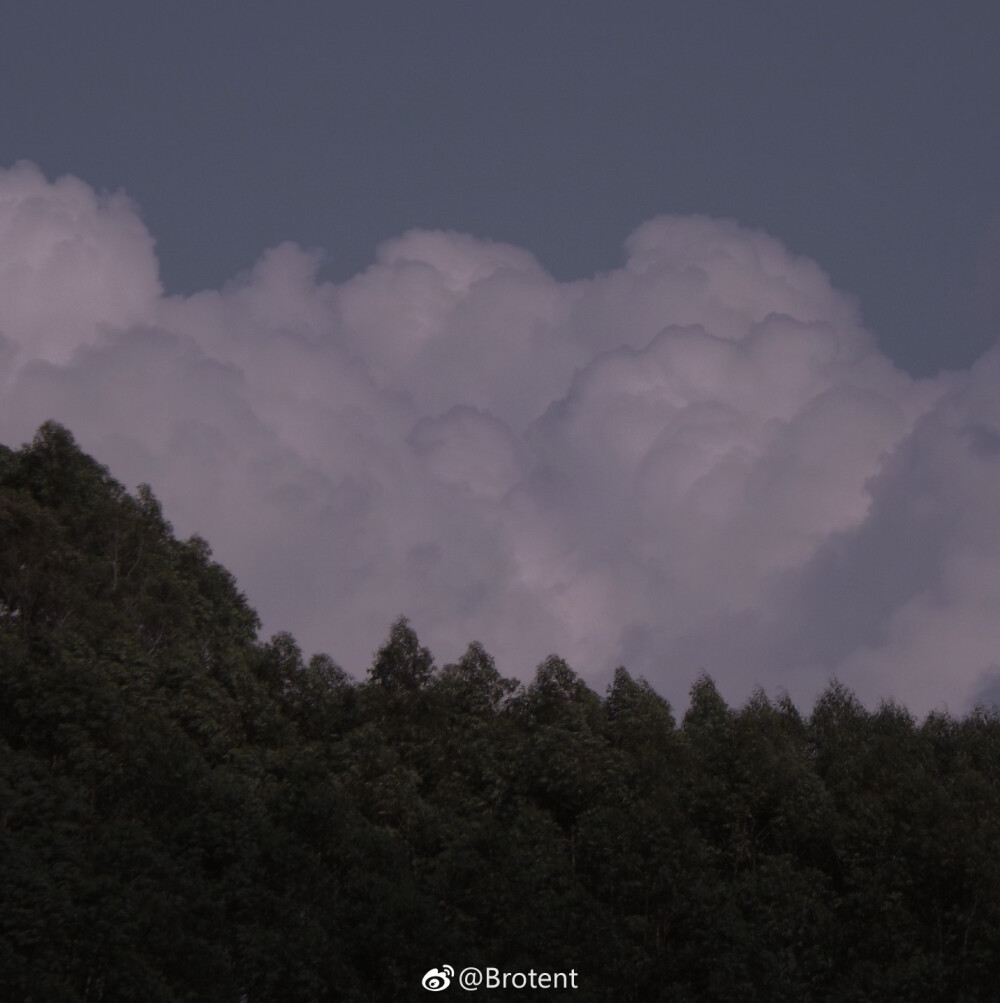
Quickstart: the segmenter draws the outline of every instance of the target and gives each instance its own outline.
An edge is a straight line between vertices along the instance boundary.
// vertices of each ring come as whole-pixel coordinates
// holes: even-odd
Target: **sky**
[[[360,677],[396,615],[405,614],[442,662],[480,639],[506,674],[526,678],[555,650],[599,690],[622,663],[680,705],[699,670],[713,675],[727,700],[743,701],[757,685],[808,704],[834,676],[869,702],[895,698],[919,713],[1000,698],[1000,393],[1000,115],[1000,14],[987,4],[647,3],[186,3],[149,7],[101,1],[4,6],[0,32],[0,441],[16,446],[52,417],[128,486],[150,482],[179,534],[201,533],[262,615],[265,634],[284,629]]]

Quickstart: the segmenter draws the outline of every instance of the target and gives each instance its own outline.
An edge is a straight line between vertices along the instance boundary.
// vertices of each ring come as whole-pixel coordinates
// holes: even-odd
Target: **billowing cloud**
[[[556,283],[525,250],[449,232],[410,232],[383,244],[370,268],[340,285],[317,280],[320,257],[288,243],[265,252],[254,269],[223,288],[182,298],[162,294],[152,239],[126,197],[101,197],[73,177],[50,183],[30,164],[0,172],[0,431],[8,445],[22,442],[47,417],[61,421],[125,483],[151,482],[180,534],[204,534],[263,616],[266,632],[289,628],[308,650],[325,650],[360,675],[394,616],[404,612],[441,659],[453,658],[475,637],[495,655],[502,670],[525,678],[550,650],[561,653],[597,686],[622,661],[679,703],[699,669],[710,671],[728,698],[739,701],[757,683],[808,702],[836,674],[869,699],[892,696],[921,711],[992,692],[1000,667],[1000,529],[993,500],[1000,495],[1000,353],[992,349],[970,372],[914,381],[881,355],[852,298],[833,288],[822,270],[763,233],[703,217],[663,217],[645,223],[628,239],[621,268],[577,282]]]
[[[161,293],[152,241],[130,201],[124,196],[99,197],[80,180],[67,176],[50,185],[31,164],[20,163],[0,176],[0,331],[17,342],[25,358],[65,362],[77,347],[95,341],[103,325],[126,326],[144,321]]]

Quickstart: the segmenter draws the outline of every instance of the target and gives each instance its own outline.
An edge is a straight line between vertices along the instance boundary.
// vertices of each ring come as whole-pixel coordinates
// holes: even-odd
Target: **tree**
[[[434,668],[433,659],[428,649],[420,645],[418,638],[406,617],[400,616],[393,623],[386,641],[376,654],[369,675],[371,683],[389,692],[414,692],[422,688],[430,681]]]

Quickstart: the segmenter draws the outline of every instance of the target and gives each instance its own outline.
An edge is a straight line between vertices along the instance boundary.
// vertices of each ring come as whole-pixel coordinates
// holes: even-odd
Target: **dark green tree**
[[[371,683],[389,692],[413,692],[422,688],[430,681],[434,668],[433,659],[429,650],[421,645],[407,618],[400,616],[393,623],[386,641],[376,654],[369,675]]]

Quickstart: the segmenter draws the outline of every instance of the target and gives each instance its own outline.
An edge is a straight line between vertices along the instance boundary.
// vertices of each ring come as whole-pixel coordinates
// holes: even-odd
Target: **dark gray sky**
[[[368,265],[378,242],[413,227],[450,228],[527,247],[557,279],[585,277],[621,264],[623,239],[641,221],[662,213],[705,213],[764,229],[827,270],[838,287],[856,295],[883,350],[914,376],[967,366],[994,340],[1000,297],[988,269],[1000,254],[1000,8],[988,3],[661,3],[525,2],[261,3],[254,0],[144,4],[116,1],[5,4],[0,19],[0,166],[31,159],[50,177],[72,172],[99,190],[124,189],[136,200],[157,243],[162,277],[169,293],[216,287],[253,263],[264,248],[288,239],[327,251],[326,275],[341,280]]]
[[[360,676],[395,616],[405,614],[442,662],[478,638],[506,673],[526,678],[554,650],[599,688],[622,662],[679,703],[702,668],[736,701],[758,684],[810,703],[834,674],[868,701],[891,696],[920,711],[996,698],[1000,671],[1000,139],[1000,8],[984,3],[625,3],[553,2],[201,3],[7,3],[0,14],[0,441],[15,446],[53,417],[128,486],[151,483],[179,534],[202,533],[261,613],[265,634],[288,628],[308,651],[325,650]]]

